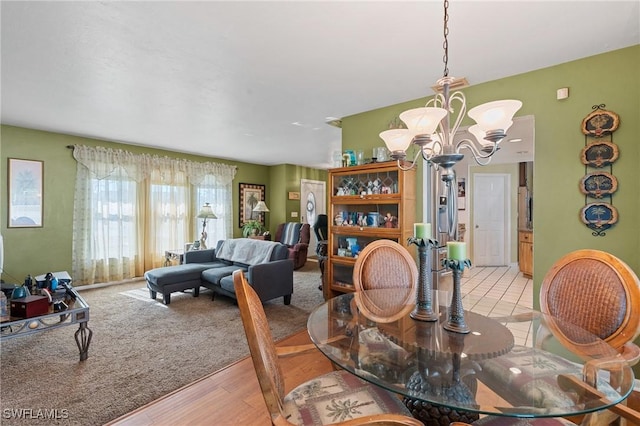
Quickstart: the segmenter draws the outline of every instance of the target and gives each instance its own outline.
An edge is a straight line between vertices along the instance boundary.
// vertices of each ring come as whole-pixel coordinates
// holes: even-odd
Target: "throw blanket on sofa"
[[[239,239],[231,239],[223,241],[218,253],[216,253],[216,257],[225,260],[252,265],[269,262],[273,251],[275,247],[278,243],[269,241],[258,240],[254,239],[241,238]]]

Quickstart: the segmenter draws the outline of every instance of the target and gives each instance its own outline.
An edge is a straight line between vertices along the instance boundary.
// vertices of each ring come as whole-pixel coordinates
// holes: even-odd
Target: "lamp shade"
[[[217,217],[213,212],[211,207],[209,203],[205,203],[204,207],[203,205],[197,216],[197,218],[210,219],[217,219]]]
[[[389,151],[394,152],[402,151],[403,152],[407,150],[411,142],[412,137],[408,129],[390,129],[382,132],[379,135],[385,143]]]
[[[468,128],[468,130],[475,138],[479,143],[484,144],[488,141],[484,139],[486,135],[486,132],[481,129],[480,128],[478,124],[474,124]]]
[[[266,205],[264,201],[259,201],[252,211],[257,212],[268,212],[270,211]]]
[[[430,135],[434,133],[441,120],[447,115],[447,111],[443,108],[429,107],[422,107],[405,111],[398,116],[406,125],[412,135]]]
[[[481,130],[485,132],[500,129],[506,131],[512,123],[512,119],[514,115],[522,106],[522,102],[518,100],[500,100],[486,103],[472,108],[468,113],[469,117],[475,120]]]

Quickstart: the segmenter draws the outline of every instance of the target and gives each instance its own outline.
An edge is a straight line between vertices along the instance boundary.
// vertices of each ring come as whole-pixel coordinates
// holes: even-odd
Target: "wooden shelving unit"
[[[407,239],[413,235],[413,224],[415,220],[416,182],[415,168],[405,171],[399,169],[395,161],[357,166],[329,169],[330,198],[328,211],[329,221],[328,255],[325,266],[325,284],[323,288],[325,300],[343,293],[354,291],[352,277],[356,257],[348,249],[348,240],[356,241],[361,251],[371,241],[382,239],[389,239],[407,246]],[[385,220],[388,214],[395,218],[389,226]],[[415,256],[415,248],[407,247],[409,251]],[[367,217],[366,223],[361,219]]]

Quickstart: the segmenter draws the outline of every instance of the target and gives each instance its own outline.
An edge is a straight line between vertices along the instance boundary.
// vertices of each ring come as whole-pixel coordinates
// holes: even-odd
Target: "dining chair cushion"
[[[338,370],[313,379],[298,386],[284,397],[284,415],[289,422],[299,425],[326,425],[357,418],[378,414],[389,413],[399,414],[410,416],[411,414],[398,397],[391,393],[367,382],[344,370]]]
[[[569,421],[561,418],[537,418],[533,419],[527,418],[519,418],[491,416],[489,417],[482,418],[472,423],[473,426],[576,426],[575,423]]]
[[[527,347],[515,346],[511,352],[507,355],[481,362],[482,370],[482,380],[492,384],[492,389],[504,399],[515,405],[533,406],[538,407],[569,406],[577,403],[570,397],[570,393],[559,393],[557,383],[559,374],[581,377],[583,369],[582,364],[572,362],[564,357],[540,350],[534,351]],[[619,399],[620,395],[604,380],[597,379],[597,390],[612,399]],[[512,372],[518,370],[518,375]]]

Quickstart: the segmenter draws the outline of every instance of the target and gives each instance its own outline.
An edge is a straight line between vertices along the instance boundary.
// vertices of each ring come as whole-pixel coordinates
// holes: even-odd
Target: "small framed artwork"
[[[260,201],[265,201],[265,185],[256,184],[240,183],[239,186],[239,227],[242,227],[245,222],[251,220],[258,220],[263,226],[265,225],[264,214],[252,211]]]
[[[7,170],[8,170],[8,228],[20,228],[43,227],[43,173],[44,161],[9,158]]]
[[[465,210],[466,208],[466,182],[465,178],[459,178],[457,184],[458,184],[457,195],[457,204],[458,210]]]
[[[299,200],[300,198],[300,192],[288,192],[288,199],[291,200]]]

